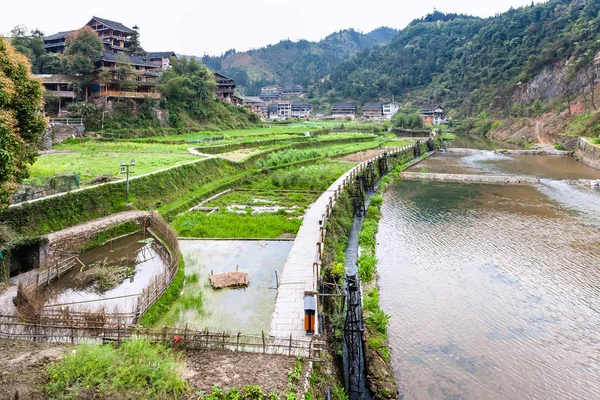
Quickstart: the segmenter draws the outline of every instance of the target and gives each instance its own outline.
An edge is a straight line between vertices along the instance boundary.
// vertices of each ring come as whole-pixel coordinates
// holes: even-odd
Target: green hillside
[[[306,86],[329,74],[333,68],[350,56],[366,49],[370,49],[386,43],[398,32],[394,29],[382,27],[371,32],[364,34],[351,29],[337,32],[330,35],[318,42],[311,42],[304,40],[296,42],[285,40],[273,45],[258,49],[245,52],[238,52],[230,50],[220,56],[206,56],[202,59],[208,67],[225,74],[233,78],[246,95],[258,95],[261,86],[268,84],[288,85],[294,83]]]
[[[590,64],[600,47],[600,2],[576,0],[552,0],[546,3],[514,9],[487,19],[436,12],[413,22],[392,39],[388,45],[361,51],[336,67],[322,87],[322,94],[331,101],[342,100],[369,101],[392,98],[417,103],[429,101],[439,101],[460,115],[475,115],[483,110],[510,116],[516,93],[545,68],[563,66],[569,61],[566,81]],[[554,96],[559,91],[555,90],[545,96]],[[572,90],[578,90],[577,85],[573,85]],[[580,93],[568,93],[575,96]]]

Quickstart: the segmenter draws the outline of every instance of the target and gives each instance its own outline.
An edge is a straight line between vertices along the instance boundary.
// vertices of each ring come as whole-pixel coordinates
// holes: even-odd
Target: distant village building
[[[292,113],[291,103],[289,102],[279,102],[277,103],[278,111],[278,115],[280,119],[284,119],[289,118],[291,117]]]
[[[267,86],[262,88],[259,97],[264,101],[276,101],[281,99],[283,92],[282,88],[280,86],[276,85],[270,85],[272,86]]]
[[[383,105],[383,115],[385,119],[392,119],[394,115],[398,113],[399,109],[399,105],[396,103],[389,103]]]
[[[363,106],[363,117],[367,119],[382,119],[383,113],[383,105],[380,103],[368,103]]]
[[[310,116],[311,109],[311,105],[307,102],[292,102],[291,105],[291,116],[294,118],[304,119],[308,119]]]
[[[283,89],[283,95],[298,96],[296,97],[304,98],[305,96],[308,92],[306,88],[305,88],[301,85],[296,84],[289,87]]]
[[[335,103],[332,107],[332,118],[350,118],[354,119],[356,115],[356,106],[351,103]]]
[[[268,105],[257,96],[254,97],[242,97],[243,106],[250,111],[258,115],[262,118],[268,118]]]
[[[424,120],[424,123],[428,125],[436,125],[445,124],[447,121],[446,115],[440,105],[425,105],[420,108],[420,113]]]
[[[267,109],[267,118],[270,119],[279,119],[278,108],[278,104],[276,103],[269,103]]]
[[[45,97],[47,105],[51,99],[56,99],[57,114],[60,115],[67,109],[68,104],[74,102],[78,96],[78,95],[73,86],[79,83],[79,79],[77,77],[65,75],[50,75],[46,74],[42,75],[35,75],[35,77],[41,80],[43,85],[46,88]]]
[[[237,105],[241,106],[243,102],[241,98],[235,96],[234,90],[236,85],[234,80],[218,72],[214,72],[214,74],[217,84],[215,91],[215,93],[219,99],[230,104]]]
[[[161,94],[156,91],[160,68],[156,65],[147,61],[137,56],[129,56],[132,72],[130,76],[124,76],[120,75],[118,64],[118,54],[109,51],[105,51],[101,59],[97,64],[96,71],[96,78],[91,87],[91,92],[92,98],[105,97],[128,98],[147,98],[160,99]],[[104,71],[108,71],[107,79],[100,77],[100,73]]]
[[[93,98],[106,97],[147,98],[159,99],[161,94],[156,92],[156,88],[160,71],[163,67],[164,59],[159,63],[144,57],[133,56],[132,37],[135,31],[118,22],[94,16],[86,25],[92,28],[101,40],[104,47],[104,53],[100,60],[96,63],[95,76],[93,81],[89,88]],[[43,37],[45,52],[62,54],[65,50],[67,36],[75,31],[65,31],[52,35]],[[128,57],[131,68],[131,75],[123,76],[118,70],[117,54],[123,54]],[[43,83],[47,90],[53,91],[55,83],[46,78]],[[163,54],[175,54],[170,51]]]
[[[66,31],[60,32],[55,34],[43,37],[45,51],[49,53],[63,54],[65,50],[65,46],[66,38],[69,34],[73,33],[75,31]]]
[[[161,69],[166,70],[170,67],[172,57],[178,58],[175,53],[176,52],[168,51],[166,52],[147,52],[142,58],[147,61],[152,63],[160,67]]]

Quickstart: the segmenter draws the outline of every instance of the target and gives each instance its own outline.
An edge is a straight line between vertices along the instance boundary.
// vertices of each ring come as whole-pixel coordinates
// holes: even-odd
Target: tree
[[[32,72],[35,74],[51,74],[62,73],[61,60],[59,54],[50,54],[45,51],[42,32],[36,29],[30,32],[23,26],[16,26],[11,32],[10,42],[13,47],[27,57],[31,63]]]
[[[117,76],[119,80],[119,86],[120,90],[125,91],[134,91],[138,85],[136,79],[136,75],[135,71],[132,67],[131,61],[128,55],[121,53],[117,54]]]
[[[142,56],[146,54],[146,53],[141,44],[139,37],[139,28],[136,26],[133,27],[133,32],[131,36],[131,45],[130,49],[131,49],[133,55]]]
[[[40,136],[47,124],[46,120],[40,111],[43,107],[42,95],[43,91],[41,82],[33,78],[30,66],[26,57],[15,50],[6,39],[0,37],[0,211],[4,210],[8,204],[10,195],[15,189],[17,184],[28,176],[28,166],[34,162],[37,156],[37,144]]]
[[[80,88],[85,91],[87,100],[87,88],[92,81],[95,70],[95,63],[100,60],[103,54],[103,45],[101,40],[91,27],[87,26],[78,30],[67,36],[65,46],[66,71],[70,74],[81,76]]]

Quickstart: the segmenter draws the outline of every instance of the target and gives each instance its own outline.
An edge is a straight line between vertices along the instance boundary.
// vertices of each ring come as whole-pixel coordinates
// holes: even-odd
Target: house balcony
[[[75,99],[77,96],[76,92],[71,90],[72,91],[57,91],[45,90],[48,95],[60,98],[66,98]]]
[[[107,90],[98,93],[100,97],[107,97],[128,98],[132,98],[143,99],[143,98],[160,99],[161,97],[161,93],[156,93],[134,92],[120,91]]]

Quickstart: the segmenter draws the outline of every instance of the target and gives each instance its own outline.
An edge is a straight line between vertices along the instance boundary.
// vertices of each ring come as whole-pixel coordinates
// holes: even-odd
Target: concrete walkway
[[[293,246],[288,256],[280,281],[274,310],[271,321],[270,335],[279,338],[303,338],[307,336],[304,325],[304,295],[312,295],[317,293],[317,279],[320,272],[314,267],[315,263],[320,263],[319,246],[322,246],[321,223],[326,215],[329,206],[334,205],[336,191],[340,194],[345,186],[356,173],[365,168],[367,162],[363,162],[346,173],[335,181],[305,213],[303,222],[300,228]],[[413,146],[408,146],[389,153],[401,151]],[[318,319],[316,317],[315,332],[318,332]]]

